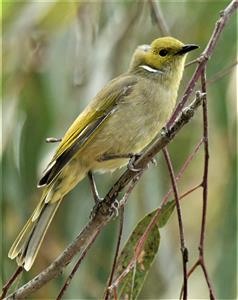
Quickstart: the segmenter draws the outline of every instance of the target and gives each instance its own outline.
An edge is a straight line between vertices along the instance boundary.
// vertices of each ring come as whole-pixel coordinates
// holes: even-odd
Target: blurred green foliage
[[[9,260],[7,256],[8,249],[39,199],[42,192],[36,189],[37,180],[50,158],[56,146],[44,143],[45,138],[51,136],[60,137],[78,114],[102,86],[110,79],[126,70],[132,53],[137,45],[149,43],[161,34],[156,23],[152,22],[149,1],[99,1],[95,2],[59,1],[9,1],[2,1],[2,97],[2,121],[3,129],[1,159],[2,174],[1,229],[2,242],[1,265],[1,278],[4,282],[15,269],[15,262]],[[236,165],[236,96],[235,88],[236,74],[233,68],[229,74],[208,86],[210,163],[209,176],[209,201],[206,237],[206,259],[209,272],[219,299],[235,299],[237,276],[236,271],[237,260],[236,253],[236,186],[237,182]],[[59,210],[43,244],[35,265],[31,271],[23,275],[23,280],[28,280],[52,261],[76,235],[87,221],[93,204],[87,180],[83,180],[67,197]],[[208,41],[219,13],[230,1],[161,1],[160,6],[172,36],[176,37],[185,42],[199,44],[201,52]],[[160,249],[141,294],[141,298],[177,298],[182,282],[181,256],[179,248],[177,219],[174,213],[169,223],[161,231]],[[66,294],[67,298],[98,298],[102,295],[111,266],[117,235],[116,222],[112,222],[101,234],[83,263]],[[151,167],[134,191],[126,208],[123,239],[126,240],[140,218],[154,208],[158,207],[162,197],[169,187],[170,182],[163,158],[158,155],[158,168]],[[201,216],[201,191],[197,191],[182,201],[182,206],[186,240],[190,255],[190,265],[196,260]],[[212,58],[208,65],[208,79],[212,79],[215,74],[236,60],[236,20],[234,15],[223,33]],[[202,130],[201,112],[193,120],[176,138],[169,147],[175,169],[178,170],[201,136]],[[201,181],[203,165],[202,149],[185,173],[178,189],[182,192]],[[189,280],[189,298],[208,298],[208,293],[202,273],[198,271]],[[67,275],[66,271],[60,278],[51,282],[33,296],[40,298],[54,298]],[[96,176],[101,196],[105,194],[122,170],[115,173]],[[186,69],[180,91],[181,95],[194,67]],[[188,57],[192,60],[198,53],[194,53]]]

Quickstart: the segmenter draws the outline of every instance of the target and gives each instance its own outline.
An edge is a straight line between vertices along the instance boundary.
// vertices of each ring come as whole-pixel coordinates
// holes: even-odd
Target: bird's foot
[[[115,200],[112,204],[110,208],[112,213],[113,217],[114,218],[118,217],[119,213],[119,205],[120,207],[119,202],[116,198]]]
[[[135,172],[139,172],[143,170],[145,168],[136,168],[134,165],[135,161],[142,155],[140,154],[137,154],[133,155],[129,161],[128,165],[128,169]],[[152,158],[151,161],[151,163],[155,166],[157,166],[157,163],[156,158]],[[149,163],[147,166],[148,169],[149,165]]]
[[[162,137],[168,137],[169,135],[169,131],[167,127],[165,125],[161,130],[160,134],[161,134]]]
[[[102,214],[106,214],[108,213],[108,209],[107,208],[105,212],[105,207],[102,206],[106,205],[102,198],[100,198],[95,204],[90,214],[90,220],[92,220],[99,211],[99,209]],[[119,214],[119,204],[118,200],[115,200],[111,205],[109,209],[110,211],[109,210],[110,215],[111,215],[116,218]]]
[[[136,172],[142,171],[142,168],[136,168],[134,165],[135,161],[142,155],[140,154],[134,154],[130,159],[128,165],[127,165],[129,170]]]

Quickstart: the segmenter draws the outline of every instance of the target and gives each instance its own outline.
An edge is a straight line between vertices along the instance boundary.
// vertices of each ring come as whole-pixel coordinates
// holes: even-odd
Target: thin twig
[[[199,259],[198,259],[188,272],[187,275],[187,280],[190,276],[200,264],[200,263]],[[184,286],[182,286],[180,293],[179,299],[181,300],[183,296],[183,294]]]
[[[199,249],[199,255],[201,259],[201,266],[203,270],[209,290],[210,295],[210,299],[215,299],[214,291],[213,291],[206,268],[204,260],[204,245],[205,237],[206,221],[207,213],[208,191],[208,179],[209,157],[209,148],[208,125],[208,115],[207,98],[205,97],[203,101],[203,126],[204,148],[204,165],[203,184],[203,199],[202,216],[201,229]],[[201,75],[201,84],[202,92],[206,93],[207,88],[206,87],[206,70],[205,67]]]
[[[194,149],[188,157],[184,163],[176,176],[176,181],[177,181],[181,178],[188,166],[191,162],[198,151],[203,143],[203,137],[197,144]],[[171,195],[173,191],[171,187],[169,190],[163,198],[164,200],[164,198],[168,199],[170,195]],[[162,201],[163,203],[163,200]]]
[[[170,31],[169,31],[167,23],[166,24],[161,8],[160,10],[160,6],[159,2],[157,2],[153,0],[148,0],[148,2],[150,5],[152,14],[155,19],[156,25],[157,23],[158,28],[163,36],[170,36]]]
[[[179,199],[180,200],[181,200],[196,190],[202,186],[201,182],[200,184],[197,185],[191,188],[180,196]]]
[[[171,182],[173,189],[176,206],[178,221],[179,227],[180,243],[182,255],[183,271],[183,287],[184,285],[183,299],[186,300],[187,298],[187,270],[188,254],[188,250],[185,245],[184,232],[182,220],[182,214],[179,202],[179,194],[174,171],[170,157],[169,153],[166,147],[163,150],[164,157],[167,164],[170,176]]]
[[[199,59],[197,58],[185,64],[185,68],[186,68],[196,63],[199,63]]]
[[[8,291],[17,278],[23,271],[24,270],[22,266],[18,266],[16,270],[9,279],[3,287],[2,290],[2,294],[0,295],[0,299],[3,299],[6,295]]]
[[[61,300],[63,296],[70,284],[81,263],[85,257],[88,251],[92,245],[96,238],[100,232],[101,231],[97,231],[94,236],[88,244],[86,248],[82,251],[81,255],[67,279],[65,283],[61,289],[60,292],[57,297],[56,300]]]
[[[113,261],[113,263],[111,271],[108,282],[105,292],[104,300],[108,300],[108,299],[110,295],[110,290],[107,288],[111,285],[115,271],[117,260],[118,258],[121,241],[123,228],[124,218],[124,207],[122,207],[120,208],[119,217],[119,230],[117,242],[115,253]]]
[[[117,290],[116,286],[113,290],[114,298],[114,300],[118,300]]]

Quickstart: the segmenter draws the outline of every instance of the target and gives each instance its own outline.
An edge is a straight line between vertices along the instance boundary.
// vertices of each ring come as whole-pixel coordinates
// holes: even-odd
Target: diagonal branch
[[[114,272],[115,274],[116,265],[118,258],[120,247],[122,236],[123,227],[124,217],[124,207],[125,206],[121,207],[119,214],[119,233],[117,241],[115,253],[113,261],[113,263],[110,275],[108,281],[107,286],[105,290],[105,293],[104,300],[108,300],[110,295],[110,292],[108,288],[111,284],[113,280]]]
[[[168,168],[169,172],[175,200],[177,213],[179,227],[180,243],[181,250],[182,254],[183,272],[183,288],[184,286],[183,293],[183,299],[186,300],[187,298],[187,288],[188,290],[187,283],[187,270],[188,254],[188,250],[185,245],[184,231],[183,227],[182,218],[182,214],[179,201],[179,196],[176,178],[171,160],[169,153],[166,147],[165,149],[164,147],[163,152]]]

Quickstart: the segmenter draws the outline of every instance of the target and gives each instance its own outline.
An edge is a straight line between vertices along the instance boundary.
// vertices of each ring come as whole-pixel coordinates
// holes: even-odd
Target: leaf
[[[137,260],[135,268],[130,271],[122,280],[120,283],[120,292],[119,290],[120,299],[136,299],[138,296],[143,286],[144,282],[152,264],[156,254],[158,252],[160,240],[160,234],[158,228],[164,227],[171,215],[174,209],[175,205],[175,201],[174,200],[165,204],[162,209],[158,218],[156,225],[154,225],[150,232],[146,242],[145,241],[144,247],[138,259]],[[122,251],[119,257],[115,273],[117,278],[127,267],[133,258],[135,254],[135,248],[139,240],[145,231],[150,222],[155,215],[157,211],[157,209],[146,215],[140,222],[139,222],[129,238]]]
[[[159,231],[157,225],[154,225],[152,229],[141,253],[137,261],[136,265],[135,270],[131,270],[126,277],[125,276],[121,283],[120,295],[120,299],[136,299],[138,296],[143,286],[143,284],[154,259],[159,247],[160,237]],[[140,221],[132,233],[120,255],[117,266],[116,271],[116,276],[119,276],[126,268],[134,255],[134,250],[137,243],[140,238],[143,234],[146,228],[151,220],[153,216],[149,214]]]
[[[158,227],[160,228],[164,226],[165,226],[169,219],[171,215],[172,214],[175,207],[175,201],[173,200],[168,202],[163,206],[163,207],[159,216],[157,223]]]

